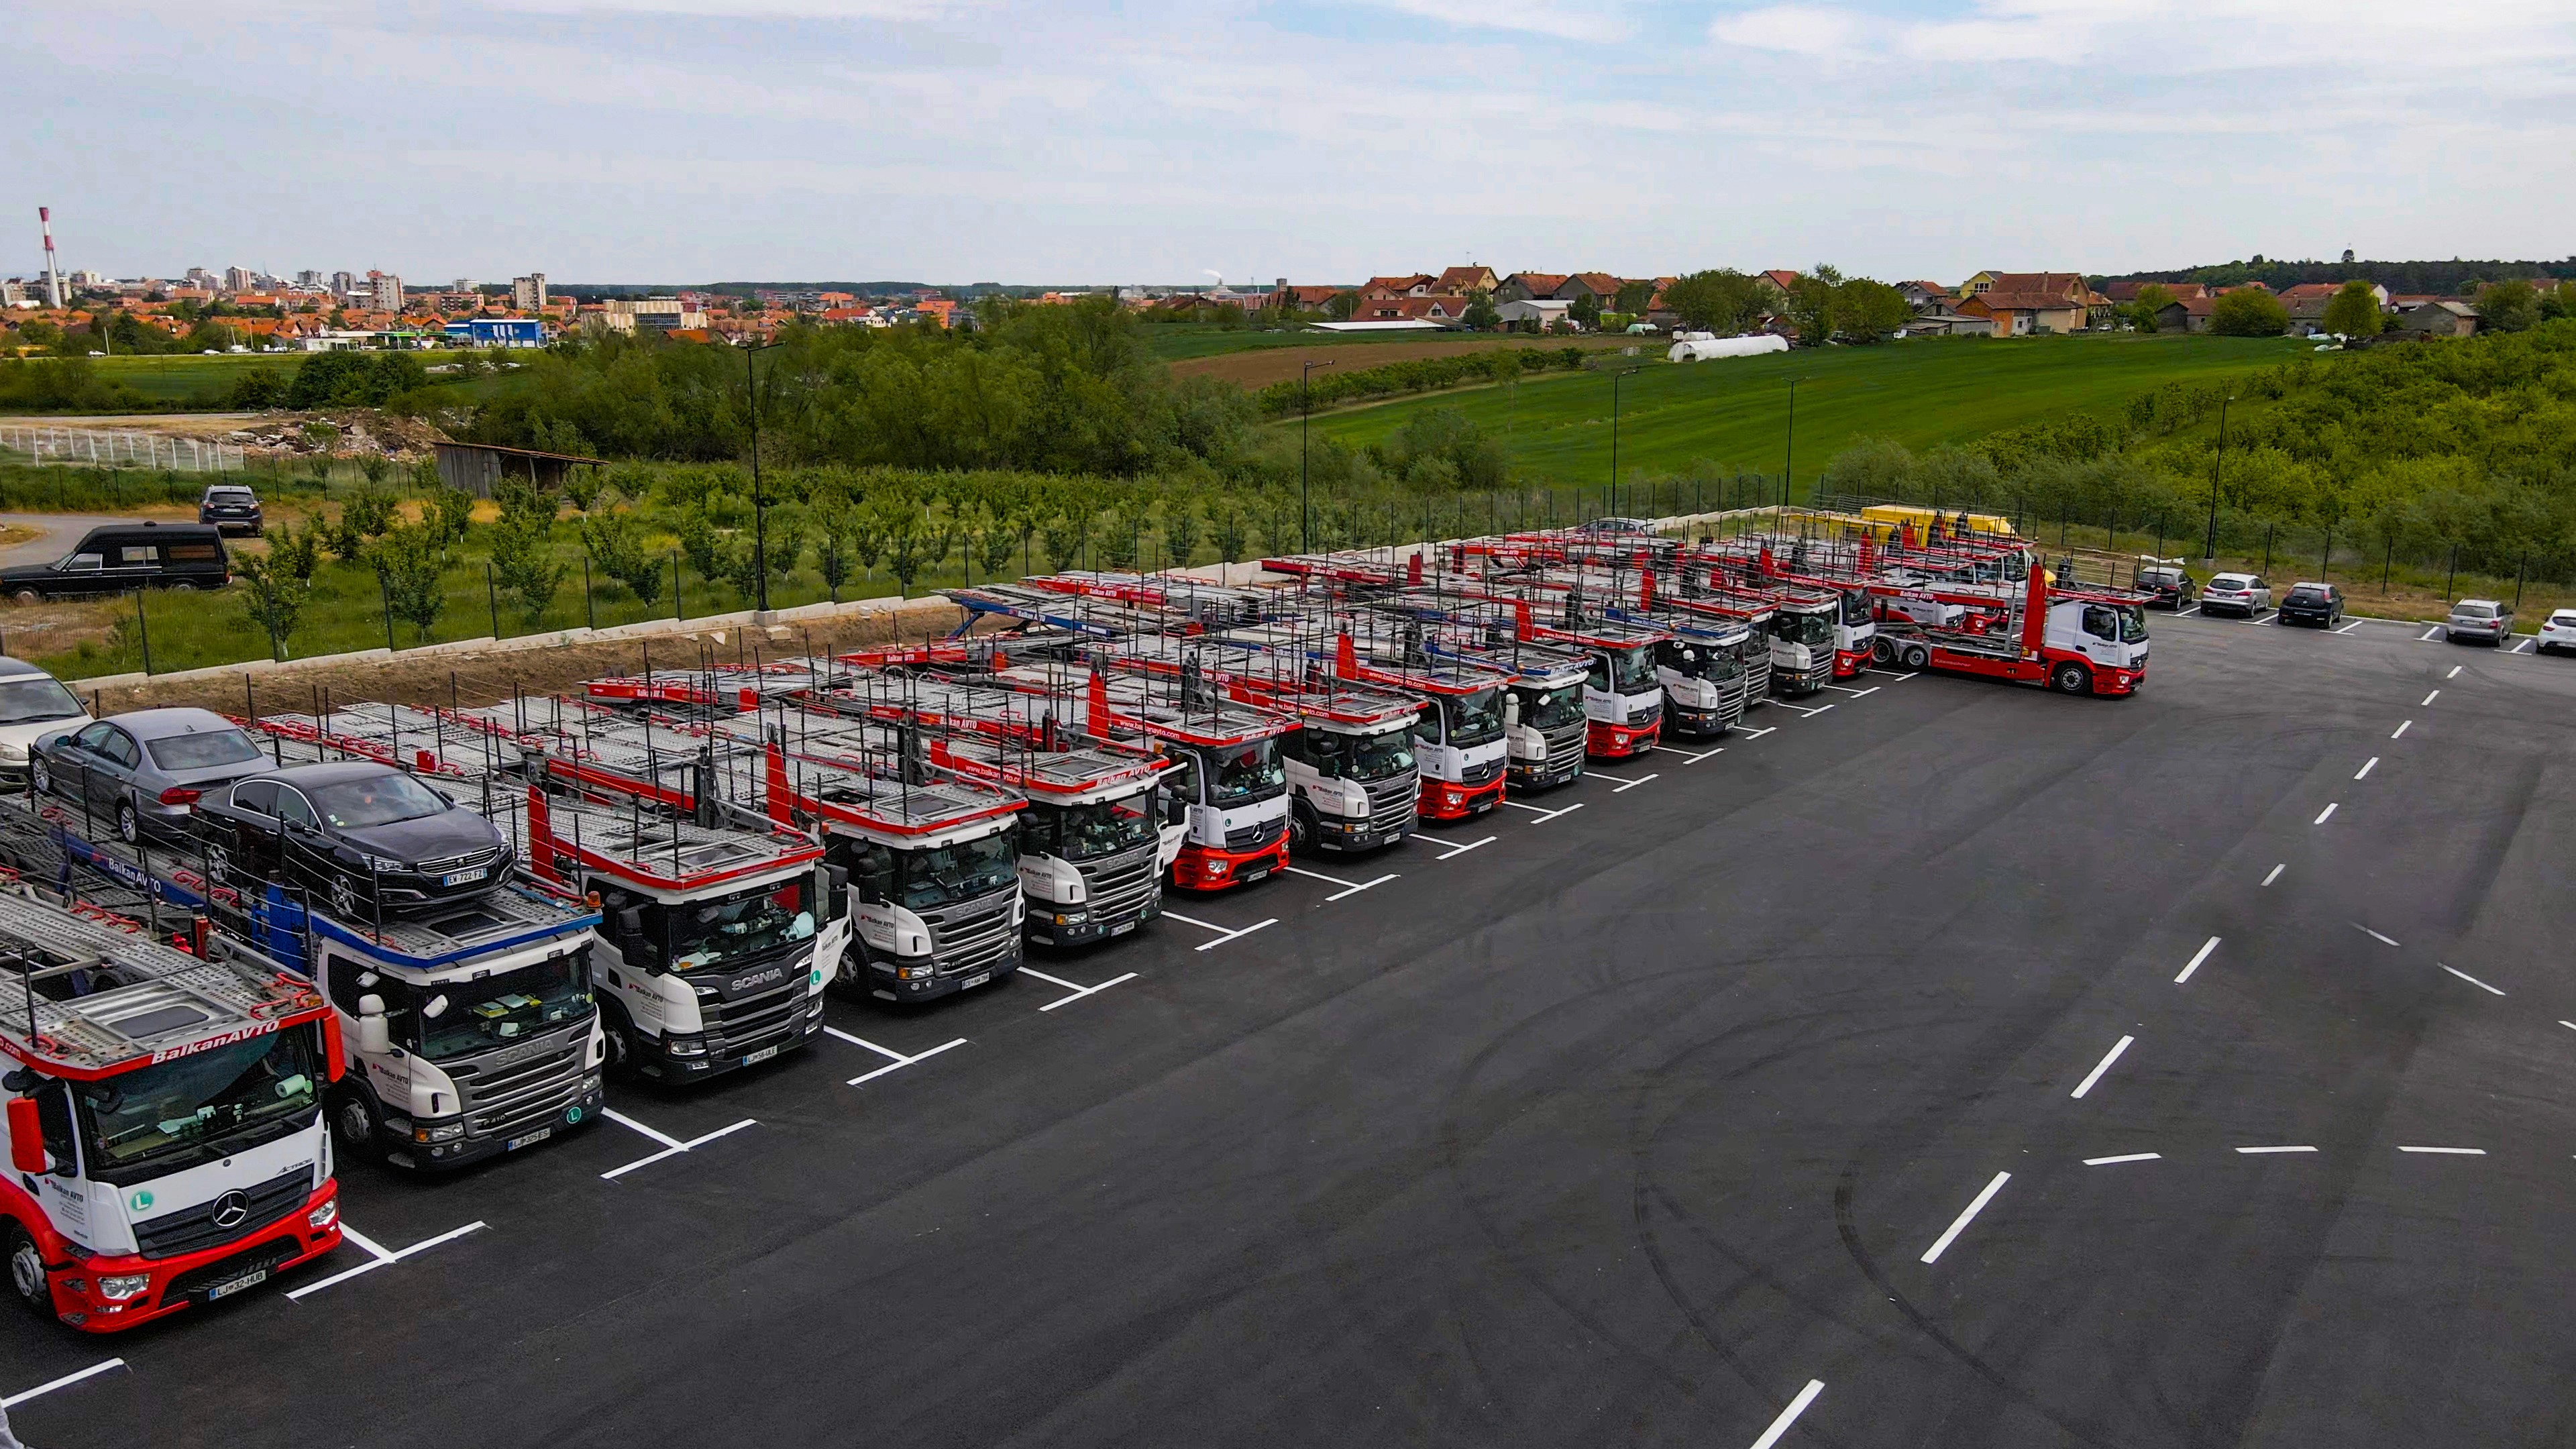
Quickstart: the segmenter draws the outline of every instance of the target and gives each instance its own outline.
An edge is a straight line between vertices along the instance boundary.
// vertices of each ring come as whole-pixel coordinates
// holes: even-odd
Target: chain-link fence
[[[131,467],[196,472],[238,471],[245,466],[245,450],[238,445],[135,431],[117,431],[26,425],[0,425],[0,449],[20,454],[32,462],[81,464],[105,467]]]

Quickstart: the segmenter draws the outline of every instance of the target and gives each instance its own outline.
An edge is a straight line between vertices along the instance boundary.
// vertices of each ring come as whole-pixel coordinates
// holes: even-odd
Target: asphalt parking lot
[[[0,1390],[32,1445],[1100,1444],[2397,1445],[2567,1442],[2576,1324],[2556,1269],[2576,1218],[2576,983],[2568,980],[2576,662],[2444,645],[2375,621],[2335,634],[2159,615],[2147,689],[2133,700],[2076,700],[1975,680],[1874,673],[1712,743],[1674,747],[1375,856],[1315,861],[1241,893],[1171,899],[1172,917],[1112,948],[1033,957],[1021,979],[910,1015],[836,1000],[813,1049],[690,1095],[623,1088],[595,1127],[449,1180],[343,1169],[348,1247],[273,1291],[95,1339],[24,1320],[0,1338]]]

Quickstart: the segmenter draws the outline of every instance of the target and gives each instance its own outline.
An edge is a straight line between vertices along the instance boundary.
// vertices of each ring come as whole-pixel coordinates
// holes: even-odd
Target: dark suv
[[[254,537],[262,535],[264,523],[262,506],[253,490],[246,486],[217,484],[207,488],[201,499],[199,522],[222,531],[243,531]]]
[[[2150,596],[2148,606],[2179,611],[2189,606],[2198,593],[2199,586],[2182,568],[2170,566],[2149,566],[2138,570],[2135,580],[2135,589]]]
[[[2322,628],[2330,628],[2341,622],[2346,601],[2338,586],[2324,582],[2303,581],[2294,585],[2278,604],[2278,622],[2283,625],[2314,624]]]
[[[477,897],[506,882],[515,859],[511,847],[489,820],[396,768],[375,762],[351,761],[292,766],[237,781],[220,798],[209,793],[197,807],[196,825],[209,851],[211,872],[221,878],[255,881],[280,880],[312,891],[316,901],[346,919]]]

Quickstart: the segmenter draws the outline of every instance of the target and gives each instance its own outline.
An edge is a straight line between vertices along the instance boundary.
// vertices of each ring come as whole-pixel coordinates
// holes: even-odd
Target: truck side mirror
[[[1506,694],[1503,704],[1503,720],[1506,730],[1516,729],[1520,721],[1520,702],[1518,696]]]
[[[368,994],[357,999],[357,1050],[366,1055],[385,1055],[391,1048],[389,1025],[385,1015],[385,1005],[380,995]]]
[[[627,908],[618,911],[615,917],[617,932],[624,937],[630,937],[642,934],[641,908]]]
[[[41,1122],[37,1103],[30,1097],[21,1096],[10,1099],[7,1106],[7,1120],[11,1143],[12,1166],[22,1174],[34,1175],[48,1172],[47,1155],[43,1144]]]

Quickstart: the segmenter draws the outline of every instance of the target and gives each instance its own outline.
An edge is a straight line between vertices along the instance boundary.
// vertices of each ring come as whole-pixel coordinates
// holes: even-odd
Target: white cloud
[[[1616,3],[1568,3],[1564,0],[1360,0],[1368,4],[1461,27],[1481,27],[1583,42],[1608,43],[1627,39],[1635,30],[1624,6]]]
[[[1851,13],[1835,9],[1786,3],[1722,17],[1710,24],[1710,37],[1719,43],[1753,49],[1814,56],[1842,55],[1853,50],[1863,30],[1860,20]]]

